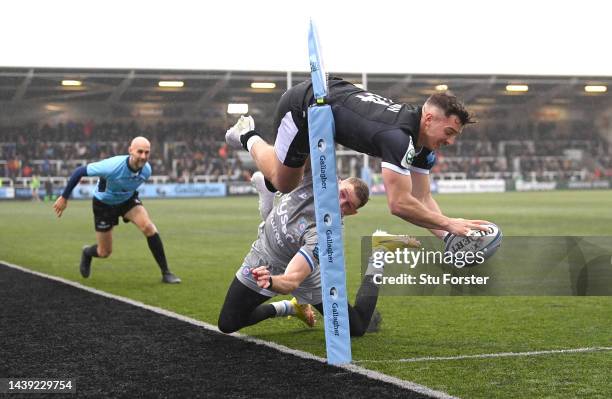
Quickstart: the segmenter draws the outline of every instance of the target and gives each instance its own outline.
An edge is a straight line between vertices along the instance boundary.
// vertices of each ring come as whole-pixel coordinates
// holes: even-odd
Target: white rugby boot
[[[258,171],[252,175],[251,179],[251,183],[258,193],[259,199],[259,209],[260,215],[262,220],[265,221],[267,217],[273,208],[274,204],[275,193],[270,192],[267,188],[265,183],[265,179],[263,173]]]
[[[250,116],[246,116],[242,115],[236,123],[231,128],[227,130],[225,137],[226,142],[233,148],[237,149],[242,148],[246,148],[246,142],[250,136],[254,135],[255,124],[253,118]],[[253,132],[251,135],[247,134]]]

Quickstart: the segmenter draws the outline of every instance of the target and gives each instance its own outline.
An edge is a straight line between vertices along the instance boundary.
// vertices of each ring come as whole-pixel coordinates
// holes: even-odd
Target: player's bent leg
[[[379,313],[373,309],[368,315],[349,304],[348,305],[349,325],[351,337],[361,337],[367,332],[373,332],[377,331],[378,324],[382,319]],[[324,313],[322,304],[312,305],[323,317]],[[373,319],[376,315],[375,326],[371,326]]]
[[[271,298],[261,294],[252,290],[234,277],[228,291],[218,319],[218,327],[221,332],[226,333],[232,333],[237,331],[244,327],[255,324],[261,321],[274,316],[276,312],[274,308],[271,304],[263,304]]]
[[[243,147],[249,152],[254,160],[258,170],[262,172],[266,178],[268,187],[273,192],[278,190],[284,193],[288,193],[298,186],[303,176],[303,166],[309,150],[307,125],[304,119],[300,117],[301,111],[290,110],[288,96],[284,95],[285,102],[281,99],[275,123],[277,131],[277,136],[274,147],[267,143],[255,130],[255,124],[253,118],[249,116],[241,116],[237,123],[228,130],[225,137],[228,144],[235,148]],[[272,190],[269,184],[274,186]]]
[[[105,258],[111,255],[112,249],[112,227],[105,231],[96,231],[96,244],[88,246],[88,245],[83,246],[81,256],[79,267],[79,271],[83,278],[89,278],[91,271],[91,263],[93,257],[98,257]]]
[[[366,330],[366,333],[372,333],[377,332],[380,330],[380,326],[382,322],[382,316],[380,312],[376,309],[375,309],[371,317],[370,322]]]
[[[137,205],[128,211],[123,217],[135,224],[146,237],[149,248],[161,271],[162,275],[162,283],[175,284],[182,282],[180,278],[172,273],[169,269],[162,241],[156,227],[152,222],[146,209],[141,205]]]
[[[354,307],[348,304],[348,310],[350,333],[351,337],[361,337],[367,332],[373,332],[378,330],[378,325],[382,319],[379,313],[375,310],[378,297],[378,286],[372,282],[372,275],[366,275],[363,280],[357,294]],[[318,310],[321,315],[324,315],[323,303],[312,306]]]
[[[145,236],[149,237],[157,233],[156,227],[152,222],[149,215],[144,206],[138,205],[129,210],[124,216],[124,218],[132,222]]]
[[[251,147],[251,154],[258,168],[264,175],[269,182],[279,191],[286,193],[291,191],[298,186],[303,176],[304,170],[304,166],[294,167],[290,167],[285,165],[279,160],[274,147],[260,140]]]
[[[111,255],[112,251],[112,230],[102,232],[98,231],[96,233],[97,251],[98,257],[103,258],[107,258]]]
[[[351,329],[351,336],[362,336],[369,330],[376,330],[378,326],[371,326],[371,322],[374,314],[378,298],[379,287],[373,282],[372,275],[365,275],[356,296],[354,307],[349,306],[349,322]],[[378,324],[380,321],[380,314],[378,314],[376,318]]]
[[[83,246],[79,268],[81,274],[83,278],[87,278],[90,276],[91,268],[91,262],[93,257],[98,257],[97,250],[97,245],[88,246]]]
[[[271,181],[277,189],[283,193],[289,193],[299,185],[303,178],[304,174],[304,167],[294,168],[288,167],[284,165],[279,163],[276,176],[276,180]]]

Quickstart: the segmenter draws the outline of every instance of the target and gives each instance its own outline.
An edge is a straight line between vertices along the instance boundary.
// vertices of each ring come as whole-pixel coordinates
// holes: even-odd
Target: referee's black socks
[[[97,244],[95,244],[88,247],[87,247],[83,250],[84,254],[90,257],[99,257],[97,250]]]
[[[162,272],[165,273],[169,272],[168,266],[162,242],[160,237],[157,231],[154,235],[147,237],[148,245],[152,253]]]

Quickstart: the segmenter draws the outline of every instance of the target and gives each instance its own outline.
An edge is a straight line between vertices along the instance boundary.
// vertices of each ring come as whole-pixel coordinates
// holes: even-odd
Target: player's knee
[[[363,322],[361,319],[362,318],[352,317],[350,321],[350,336],[353,337],[361,337],[366,333],[368,326],[368,324]]]
[[[144,224],[141,229],[144,234],[148,237],[152,236],[153,235],[157,232],[156,226],[151,222],[148,222]]]
[[[300,183],[303,177],[303,170],[300,168],[290,168],[283,166],[276,169],[271,177],[270,181],[279,192],[284,193],[288,193],[295,189]]]
[[[238,329],[231,325],[220,322],[219,321],[218,328],[222,333],[229,334],[236,332]]]
[[[241,328],[234,322],[232,322],[230,318],[226,317],[222,314],[219,317],[218,324],[218,328],[222,333],[229,334],[237,331]]]
[[[368,327],[364,327],[360,326],[356,327],[351,326],[350,331],[350,336],[353,337],[361,337],[365,335],[367,328]]]
[[[286,194],[292,191],[293,189],[294,188],[290,185],[284,184],[275,184],[275,186],[281,193]]]

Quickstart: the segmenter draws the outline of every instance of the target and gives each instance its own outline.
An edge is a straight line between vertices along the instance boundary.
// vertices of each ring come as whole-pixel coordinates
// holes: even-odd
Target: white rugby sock
[[[384,262],[380,258],[377,263],[374,259],[376,253],[381,254],[388,252],[384,246],[379,246],[372,249],[372,256],[369,257],[367,267],[364,276],[373,276],[376,274],[382,275],[384,272]]]
[[[277,302],[272,302],[271,305],[273,305],[276,310],[276,317],[282,317],[286,316],[293,315],[295,314],[295,310],[292,305],[290,301],[286,300],[281,301]]]

